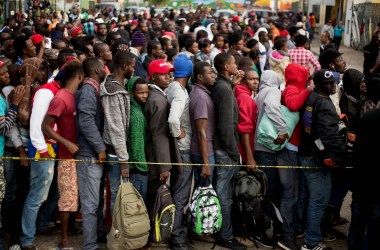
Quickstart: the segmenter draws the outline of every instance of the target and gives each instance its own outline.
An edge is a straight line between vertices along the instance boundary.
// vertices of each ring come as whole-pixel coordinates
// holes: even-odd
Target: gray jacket
[[[192,131],[190,122],[189,103],[190,99],[186,88],[182,86],[179,82],[173,81],[165,91],[168,100],[171,106],[168,121],[169,126],[172,136],[177,138],[181,133],[180,129],[183,128],[186,134],[185,137],[179,140],[178,141],[179,150],[190,150],[190,144]]]
[[[128,153],[127,144],[129,128],[130,112],[130,98],[129,94],[124,87],[124,82],[121,86],[117,81],[113,80],[111,82],[111,76],[107,76],[103,83],[100,86],[100,91],[101,101],[104,112],[104,131],[103,138],[106,145],[113,147],[114,152],[117,156],[119,161],[128,161],[129,157]]]
[[[268,117],[273,123],[277,131],[278,135],[285,134],[287,133],[285,120],[283,118],[281,110],[281,92],[279,88],[281,83],[281,79],[279,77],[277,73],[271,70],[267,70],[263,72],[260,80],[259,91],[255,99],[258,108],[257,127],[258,127],[265,112]],[[256,129],[255,137],[254,146],[255,151],[263,151],[273,153],[275,152],[262,145],[257,142],[257,133],[258,129]]]

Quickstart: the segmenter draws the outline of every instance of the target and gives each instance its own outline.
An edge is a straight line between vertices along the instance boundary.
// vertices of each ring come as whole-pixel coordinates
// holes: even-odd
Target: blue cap
[[[179,78],[183,78],[191,76],[193,72],[193,65],[191,60],[190,57],[185,54],[179,54],[174,60],[173,65],[176,70],[173,74],[173,76]]]

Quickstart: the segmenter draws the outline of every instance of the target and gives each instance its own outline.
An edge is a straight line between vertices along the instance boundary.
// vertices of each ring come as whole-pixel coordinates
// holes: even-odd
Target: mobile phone
[[[48,37],[46,38],[45,39],[45,48],[47,49],[51,49],[52,47],[51,40],[52,39]]]

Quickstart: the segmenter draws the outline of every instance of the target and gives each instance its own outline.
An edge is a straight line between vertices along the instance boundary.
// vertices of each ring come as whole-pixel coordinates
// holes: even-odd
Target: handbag
[[[265,112],[262,118],[258,127],[257,137],[258,143],[264,146],[273,151],[279,151],[285,146],[289,139],[286,139],[285,143],[281,144],[275,144],[273,141],[278,137],[278,133],[273,123],[269,118]],[[291,136],[299,120],[300,116],[298,111],[292,112],[285,106],[281,104],[281,109],[282,115],[286,123],[286,130],[288,135]]]

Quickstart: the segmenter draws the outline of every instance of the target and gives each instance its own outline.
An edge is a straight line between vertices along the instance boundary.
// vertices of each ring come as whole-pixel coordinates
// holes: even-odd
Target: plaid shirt
[[[320,64],[311,51],[304,49],[306,48],[300,47],[296,47],[293,49],[289,50],[289,52],[291,63],[295,63],[300,64],[300,65],[305,67],[309,67],[309,63],[311,63],[312,64],[314,68],[314,72],[315,72],[321,69],[321,68]]]

